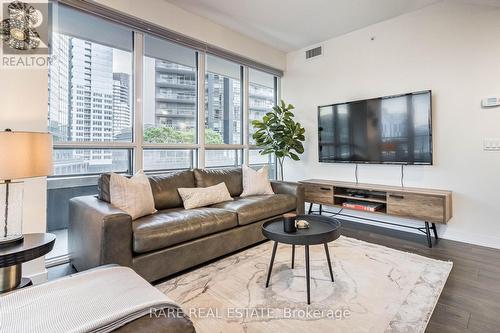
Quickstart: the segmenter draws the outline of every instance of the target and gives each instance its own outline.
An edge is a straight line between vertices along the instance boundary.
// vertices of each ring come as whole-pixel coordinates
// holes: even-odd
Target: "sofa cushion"
[[[282,214],[296,209],[296,197],[288,194],[273,194],[271,195],[263,195],[243,197],[238,197],[233,201],[216,204],[210,207],[221,208],[230,211],[236,212],[238,216],[238,225],[244,225]]]
[[[226,210],[214,208],[198,208],[189,210],[179,209],[164,210],[151,215],[135,220],[132,225],[133,231],[133,248],[135,253],[143,253],[164,248],[214,233],[232,228],[237,226],[237,213]]]
[[[230,193],[232,197],[238,196],[242,193],[243,189],[242,182],[242,171],[240,167],[236,168],[212,169],[194,169],[194,175],[197,187],[207,187],[215,185],[224,182]]]
[[[195,183],[193,171],[189,170],[185,171],[175,172],[159,175],[149,176],[152,191],[155,203],[155,208],[158,210],[173,208],[182,207],[183,203],[181,198],[176,188],[191,188],[195,187]]]

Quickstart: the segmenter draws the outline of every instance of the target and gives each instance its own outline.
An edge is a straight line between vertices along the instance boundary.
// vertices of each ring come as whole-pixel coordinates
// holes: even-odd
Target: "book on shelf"
[[[343,208],[358,210],[362,211],[375,212],[381,210],[383,206],[383,204],[379,203],[357,202],[351,201],[347,201],[342,203]]]

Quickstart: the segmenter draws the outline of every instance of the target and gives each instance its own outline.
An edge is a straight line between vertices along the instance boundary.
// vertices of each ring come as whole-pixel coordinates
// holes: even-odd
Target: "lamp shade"
[[[52,173],[52,137],[50,133],[27,132],[22,132],[2,131],[0,134],[0,180],[8,180],[24,178],[47,176]]]

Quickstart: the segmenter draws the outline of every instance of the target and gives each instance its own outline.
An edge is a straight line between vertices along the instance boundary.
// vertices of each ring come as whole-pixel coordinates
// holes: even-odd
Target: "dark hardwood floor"
[[[427,328],[426,333],[500,333],[500,250],[440,239],[437,245],[432,248],[428,248],[425,236],[360,223],[343,221],[343,234],[346,236],[437,259],[453,261],[453,268]],[[73,273],[73,269],[68,265],[49,268],[49,280],[62,276]]]
[[[443,260],[452,260],[453,268],[427,328],[426,332],[431,333],[496,333],[500,332],[500,250],[447,240],[440,239],[433,248],[427,248],[425,236],[352,222],[343,222],[343,234],[346,236],[433,258]]]

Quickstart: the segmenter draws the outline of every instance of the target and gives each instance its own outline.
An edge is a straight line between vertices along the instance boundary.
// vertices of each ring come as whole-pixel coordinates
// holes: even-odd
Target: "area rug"
[[[310,246],[311,274],[311,305],[306,305],[306,286],[303,247],[296,247],[295,268],[291,269],[291,245],[279,244],[269,287],[265,289],[265,281],[272,248],[272,242],[265,243],[167,281],[157,286],[160,290],[179,303],[190,317],[199,333],[230,332],[350,332],[424,332],[452,267],[452,262],[439,261],[342,236],[337,240],[329,244],[335,282],[331,281],[323,245]]]

